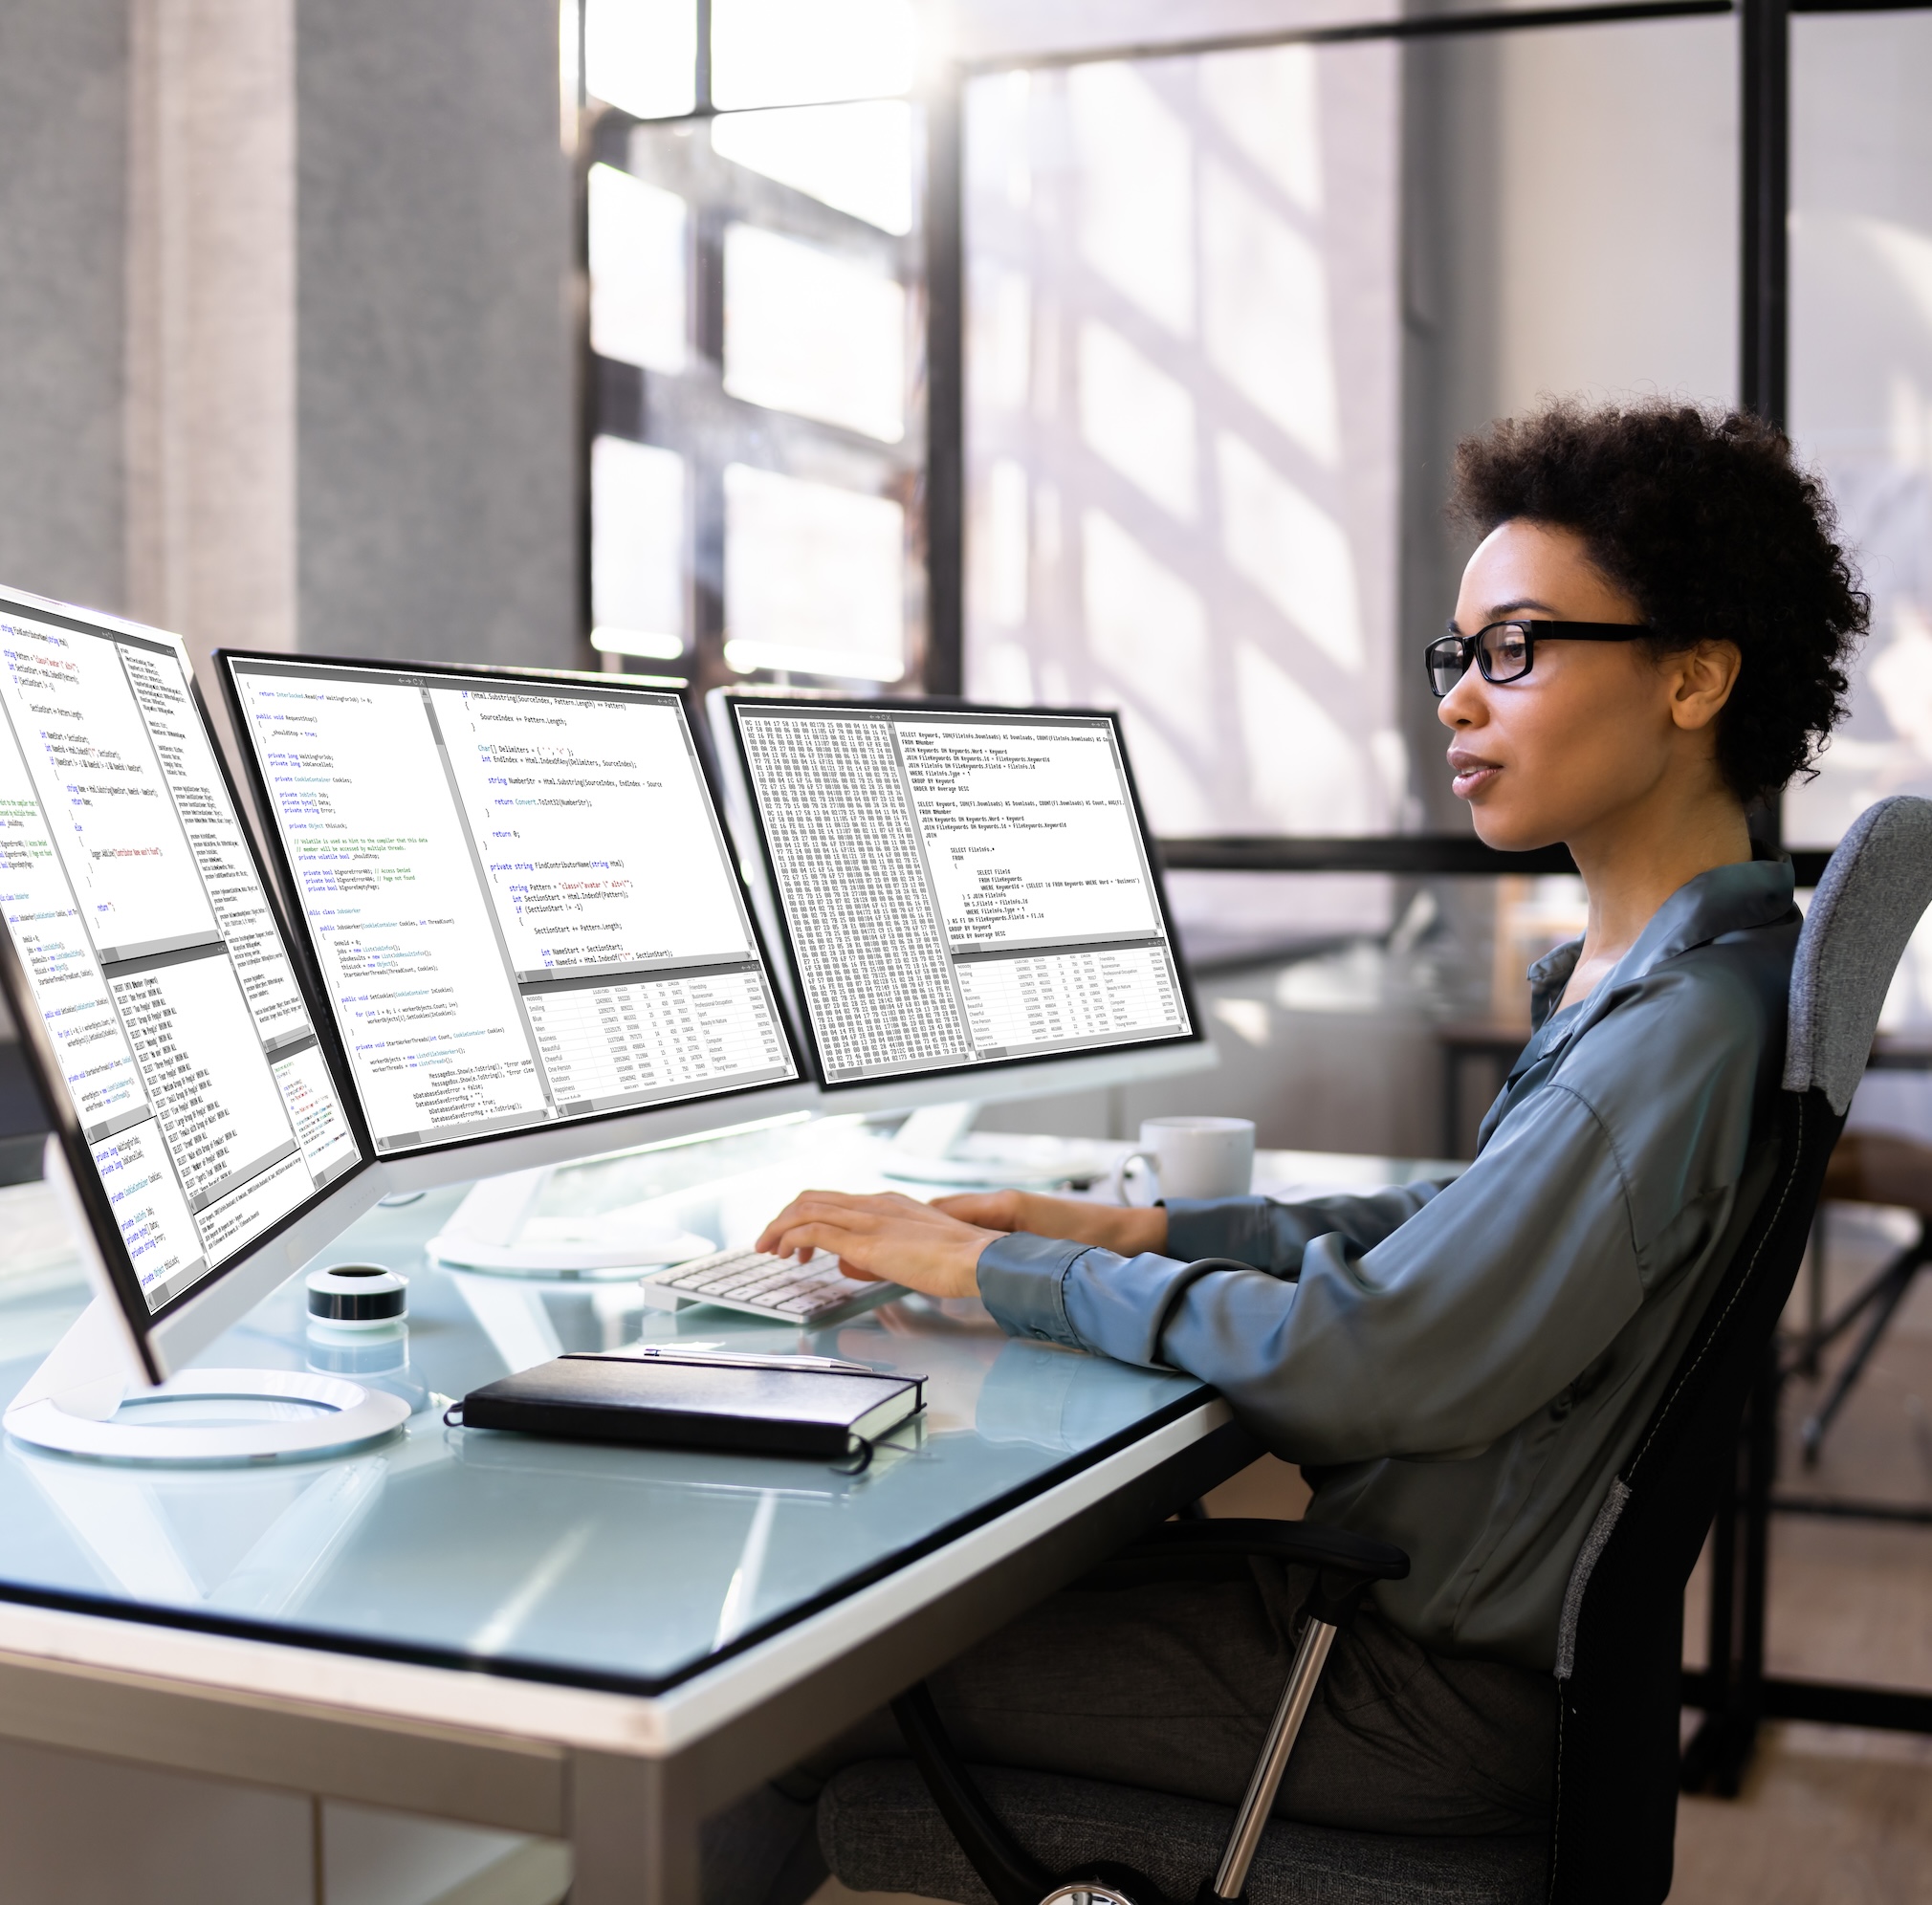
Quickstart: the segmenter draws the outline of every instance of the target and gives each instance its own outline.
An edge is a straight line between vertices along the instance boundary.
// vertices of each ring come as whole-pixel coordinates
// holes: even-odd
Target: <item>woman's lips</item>
[[[1454,774],[1452,789],[1459,798],[1469,799],[1492,783],[1502,771],[1500,763],[1451,749],[1447,757]]]

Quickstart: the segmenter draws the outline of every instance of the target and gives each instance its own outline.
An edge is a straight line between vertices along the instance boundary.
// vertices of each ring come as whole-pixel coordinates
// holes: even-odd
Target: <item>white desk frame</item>
[[[696,1905],[701,1821],[786,1766],[1252,1459],[1257,1450],[1218,1398],[1203,1404],[970,1532],[659,1697],[626,1696],[0,1602],[0,1738],[572,1842],[575,1863],[571,1905]]]

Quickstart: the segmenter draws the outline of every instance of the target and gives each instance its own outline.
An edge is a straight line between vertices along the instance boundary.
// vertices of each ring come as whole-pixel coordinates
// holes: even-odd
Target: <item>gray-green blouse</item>
[[[1584,1001],[1552,1013],[1580,951],[1573,941],[1530,968],[1533,1035],[1481,1128],[1478,1159],[1456,1180],[1289,1204],[1257,1197],[1170,1204],[1169,1255],[1133,1256],[1021,1234],[989,1244],[977,1263],[983,1300],[1009,1332],[1192,1373],[1216,1386],[1270,1450],[1310,1471],[1313,1518],[1398,1543],[1413,1558],[1410,1578],[1376,1590],[1383,1613],[1425,1646],[1550,1669],[1569,1570],[1615,1473],[1627,1457],[1769,1176],[1771,1107],[1782,1065],[1788,986],[1800,923],[1789,861],[1726,865],[1698,877],[1670,897],[1607,979]],[[1208,1267],[1218,1257],[1253,1269]]]

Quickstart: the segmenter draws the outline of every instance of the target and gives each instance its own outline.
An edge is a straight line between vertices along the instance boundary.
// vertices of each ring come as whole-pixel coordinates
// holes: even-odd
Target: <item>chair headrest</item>
[[[1796,1092],[1822,1089],[1835,1113],[1843,1115],[1863,1074],[1883,1003],[1906,945],[1932,897],[1932,800],[1901,796],[1880,800],[1858,816],[1829,861],[1805,921],[1792,971],[1784,1088]]]

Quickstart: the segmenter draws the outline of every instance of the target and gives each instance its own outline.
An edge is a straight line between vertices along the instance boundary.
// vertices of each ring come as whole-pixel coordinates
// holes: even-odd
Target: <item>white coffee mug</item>
[[[1178,1116],[1148,1120],[1141,1125],[1138,1148],[1118,1162],[1112,1175],[1111,1193],[1116,1203],[1131,1204],[1128,1176],[1137,1163],[1148,1165],[1156,1181],[1158,1197],[1198,1199],[1246,1194],[1251,1189],[1255,1145],[1255,1125],[1240,1118]]]

